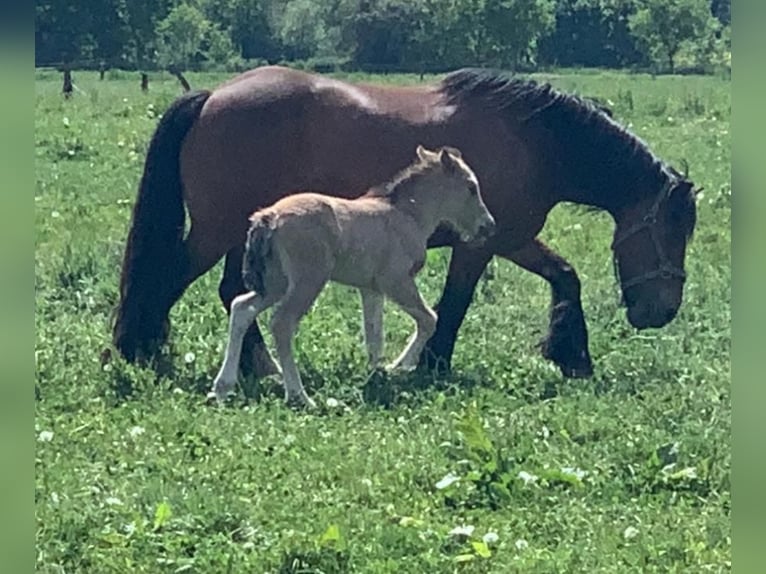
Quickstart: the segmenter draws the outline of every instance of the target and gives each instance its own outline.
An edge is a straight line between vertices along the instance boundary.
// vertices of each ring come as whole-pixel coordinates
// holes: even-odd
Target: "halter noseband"
[[[670,192],[677,183],[676,178],[670,178],[660,191],[652,205],[641,221],[631,226],[622,234],[614,239],[611,247],[613,252],[613,264],[616,277],[619,283],[619,262],[615,250],[618,246],[634,235],[648,228],[659,263],[657,269],[645,273],[621,283],[621,288],[623,295],[630,288],[634,286],[656,278],[667,279],[676,277],[685,282],[686,276],[684,271],[674,265],[667,257],[658,237],[656,223],[659,210],[662,204],[668,197]]]

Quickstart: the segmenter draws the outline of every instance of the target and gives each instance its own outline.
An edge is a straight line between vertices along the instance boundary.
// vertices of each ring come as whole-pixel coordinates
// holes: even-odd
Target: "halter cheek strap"
[[[619,282],[619,262],[615,250],[622,243],[643,230],[648,229],[659,263],[657,268],[621,283],[623,294],[632,287],[656,278],[667,279],[675,277],[685,281],[686,275],[684,271],[672,263],[667,256],[660,240],[657,228],[657,215],[662,204],[667,198],[670,191],[674,186],[676,182],[674,178],[670,178],[660,191],[652,205],[641,221],[631,226],[619,236],[615,238],[612,244],[614,272],[616,277]]]

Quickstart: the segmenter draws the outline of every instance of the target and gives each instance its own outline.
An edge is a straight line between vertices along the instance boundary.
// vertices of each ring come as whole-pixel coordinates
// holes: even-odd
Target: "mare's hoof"
[[[538,342],[537,346],[544,358],[551,361],[559,367],[562,375],[566,378],[577,379],[588,378],[593,376],[594,372],[592,360],[588,351],[579,346],[574,346],[568,341],[563,341],[548,337]]]
[[[420,361],[420,365],[429,371],[439,376],[445,376],[449,374],[451,370],[451,360],[439,355],[427,349],[421,354]]]
[[[559,365],[560,371],[565,378],[576,379],[583,379],[592,377],[594,373],[592,364],[588,364],[572,367],[563,365]]]

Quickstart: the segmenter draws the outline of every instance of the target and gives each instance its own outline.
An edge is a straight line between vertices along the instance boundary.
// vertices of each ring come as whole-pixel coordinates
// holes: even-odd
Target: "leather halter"
[[[676,178],[670,178],[660,191],[652,205],[640,222],[634,224],[618,237],[615,238],[612,244],[614,272],[619,283],[619,261],[615,251],[616,247],[641,231],[648,229],[659,263],[657,268],[621,283],[621,288],[623,295],[628,289],[637,285],[656,278],[667,279],[675,277],[685,282],[686,276],[684,271],[672,263],[668,258],[658,236],[657,229],[657,216],[661,206],[677,183]]]

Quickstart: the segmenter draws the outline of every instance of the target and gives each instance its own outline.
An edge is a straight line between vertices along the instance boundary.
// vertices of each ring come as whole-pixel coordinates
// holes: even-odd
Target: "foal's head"
[[[477,176],[463,159],[460,151],[451,147],[444,147],[434,151],[429,150],[420,145],[416,151],[420,165],[418,167],[422,176],[414,183],[419,184],[415,192],[421,196],[425,194],[434,194],[437,201],[427,202],[440,221],[451,226],[460,234],[463,241],[483,240],[493,234],[496,225],[481,196]]]

